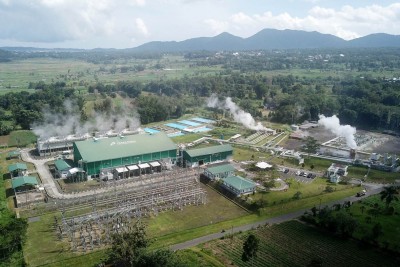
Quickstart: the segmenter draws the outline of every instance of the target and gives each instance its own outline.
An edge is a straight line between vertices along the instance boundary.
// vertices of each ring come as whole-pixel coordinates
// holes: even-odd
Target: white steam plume
[[[357,146],[354,135],[356,132],[356,128],[349,125],[340,125],[340,123],[339,119],[335,114],[331,117],[326,117],[323,115],[319,115],[319,119],[318,124],[322,125],[323,126],[334,134],[339,137],[344,137],[346,141],[347,146],[353,149],[357,148]]]
[[[40,123],[34,123],[32,127],[33,131],[42,141],[54,136],[65,136],[73,134],[78,136],[97,131],[104,132],[109,131],[112,129],[118,133],[125,129],[136,130],[140,125],[140,121],[139,116],[135,108],[130,103],[127,99],[117,111],[114,109],[108,114],[97,112],[92,113],[87,121],[82,123],[81,119],[77,104],[68,100],[64,102],[65,112],[63,113],[55,113],[45,109],[43,112],[44,121]]]
[[[225,109],[229,110],[230,113],[235,121],[245,126],[246,128],[254,130],[270,130],[262,125],[260,122],[256,122],[250,113],[246,112],[239,107],[239,106],[234,103],[230,97],[228,97],[224,100],[220,101],[217,96],[214,94],[208,98],[207,102],[207,106],[212,108]]]

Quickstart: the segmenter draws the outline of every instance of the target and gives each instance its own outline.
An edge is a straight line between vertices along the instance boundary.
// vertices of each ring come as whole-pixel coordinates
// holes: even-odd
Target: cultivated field
[[[291,221],[277,225],[268,226],[249,232],[254,234],[260,239],[259,249],[256,257],[246,262],[242,261],[241,257],[243,252],[242,245],[249,233],[244,233],[236,235],[232,237],[228,236],[221,240],[216,240],[199,246],[204,253],[214,257],[225,266],[289,266],[394,266],[398,266],[400,263],[394,256],[388,255],[372,249],[361,249],[356,242],[342,239],[315,228],[296,221]],[[313,262],[321,265],[308,265]]]

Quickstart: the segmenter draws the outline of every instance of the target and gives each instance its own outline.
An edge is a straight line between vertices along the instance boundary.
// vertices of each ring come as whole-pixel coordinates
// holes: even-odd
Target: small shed
[[[155,162],[151,162],[149,163],[151,167],[152,172],[161,172],[161,164],[157,161],[153,161]]]
[[[24,163],[15,163],[8,166],[8,170],[12,179],[12,177],[23,176],[24,174],[24,173],[27,169],[27,165]]]
[[[6,157],[9,159],[16,158],[20,158],[21,152],[17,150],[12,151],[8,152],[8,156]]]
[[[348,172],[347,173],[348,166],[335,163],[332,163],[330,167],[328,169],[326,174],[330,181],[330,182],[335,183],[339,183],[341,179],[340,180],[341,176],[347,176]]]
[[[222,164],[224,165],[211,166],[205,169],[204,171],[204,175],[211,180],[220,179],[222,179],[230,176],[234,176],[235,168],[230,164]]]
[[[119,179],[128,178],[129,174],[129,169],[125,168],[127,167],[122,166],[122,167],[115,168],[114,171],[114,178],[118,180]]]
[[[255,192],[256,186],[256,184],[252,181],[248,179],[244,178],[240,176],[231,176],[223,179],[223,187],[224,187],[228,190],[233,193],[237,196],[239,196],[243,194],[247,194]]]
[[[28,191],[34,188],[38,183],[37,178],[33,176],[20,176],[12,179],[12,188],[13,188],[15,192],[21,192]]]
[[[136,165],[129,165],[130,166],[127,166],[128,171],[129,169],[129,177],[138,176],[140,174],[139,167]]]
[[[57,173],[60,178],[67,178],[69,174],[69,170],[72,168],[66,161],[62,159],[59,159],[54,162],[54,163]]]

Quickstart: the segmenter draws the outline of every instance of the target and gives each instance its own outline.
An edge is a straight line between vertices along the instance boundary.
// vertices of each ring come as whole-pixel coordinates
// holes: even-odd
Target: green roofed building
[[[226,160],[233,156],[233,149],[231,145],[227,144],[228,145],[220,145],[201,148],[196,149],[192,149],[183,151],[183,159],[186,166],[190,167],[194,167],[209,163]]]
[[[139,164],[153,161],[170,159],[174,163],[176,162],[177,152],[177,146],[164,132],[153,134],[142,134],[104,138],[99,139],[95,138],[83,141],[78,141],[73,144],[74,152],[74,160],[76,165],[81,168],[90,176],[96,176],[100,174],[103,169],[108,169],[134,164]]]
[[[16,163],[8,166],[8,170],[11,176],[11,177],[18,176],[22,176],[24,171],[28,170],[27,169],[27,165],[24,163]]]
[[[224,164],[222,165],[212,166],[205,169],[204,171],[204,175],[210,179],[212,180],[225,178],[234,175],[235,169],[231,164]]]
[[[20,151],[15,150],[13,151],[8,152],[8,157],[9,159],[14,158],[19,158],[21,154]]]
[[[72,168],[66,161],[62,159],[59,159],[54,162],[55,167],[60,178],[66,178],[68,175],[68,171]]]
[[[248,194],[254,192],[256,187],[256,184],[252,181],[239,176],[229,176],[231,177],[224,178],[223,181],[223,187],[224,187],[228,190],[233,193],[237,196],[239,196],[243,194]]]
[[[33,176],[20,176],[12,179],[12,188],[17,192],[21,192],[26,191],[31,189],[36,185],[38,184],[37,178]]]

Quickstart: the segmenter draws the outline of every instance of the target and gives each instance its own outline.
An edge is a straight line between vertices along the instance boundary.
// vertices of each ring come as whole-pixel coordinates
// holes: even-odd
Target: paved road
[[[258,227],[267,224],[275,224],[280,223],[294,219],[299,217],[304,214],[305,211],[310,211],[311,207],[310,208],[297,211],[272,218],[262,220],[258,222],[237,227],[235,227],[232,229],[223,229],[227,232],[220,232],[204,236],[181,243],[173,245],[170,247],[172,251],[180,250],[195,246],[199,244],[207,242],[216,239],[218,239],[228,234],[235,233],[242,231],[247,231]],[[336,204],[342,204],[345,202],[349,201],[353,202],[361,199],[371,195],[378,194],[382,189],[383,185],[375,185],[375,187],[369,191],[367,191],[366,195],[362,197],[355,197],[355,196],[344,198],[344,199],[328,203],[323,203],[323,206],[332,206]]]
[[[37,172],[42,180],[42,184],[45,188],[47,193],[50,198],[61,199],[70,199],[88,196],[96,194],[100,194],[116,190],[122,190],[128,188],[137,187],[141,185],[149,184],[163,181],[165,176],[161,175],[152,177],[151,175],[141,176],[145,179],[133,180],[135,179],[125,179],[118,182],[115,186],[112,183],[105,187],[98,188],[91,190],[82,191],[74,193],[64,193],[60,192],[58,187],[55,182],[53,177],[45,163],[50,161],[50,159],[34,159],[30,156],[29,151],[25,149],[21,151],[22,160],[29,162],[34,164]],[[198,170],[194,169],[186,172],[185,175],[189,176],[198,177],[197,171]],[[176,175],[175,173],[171,172],[171,175]]]

